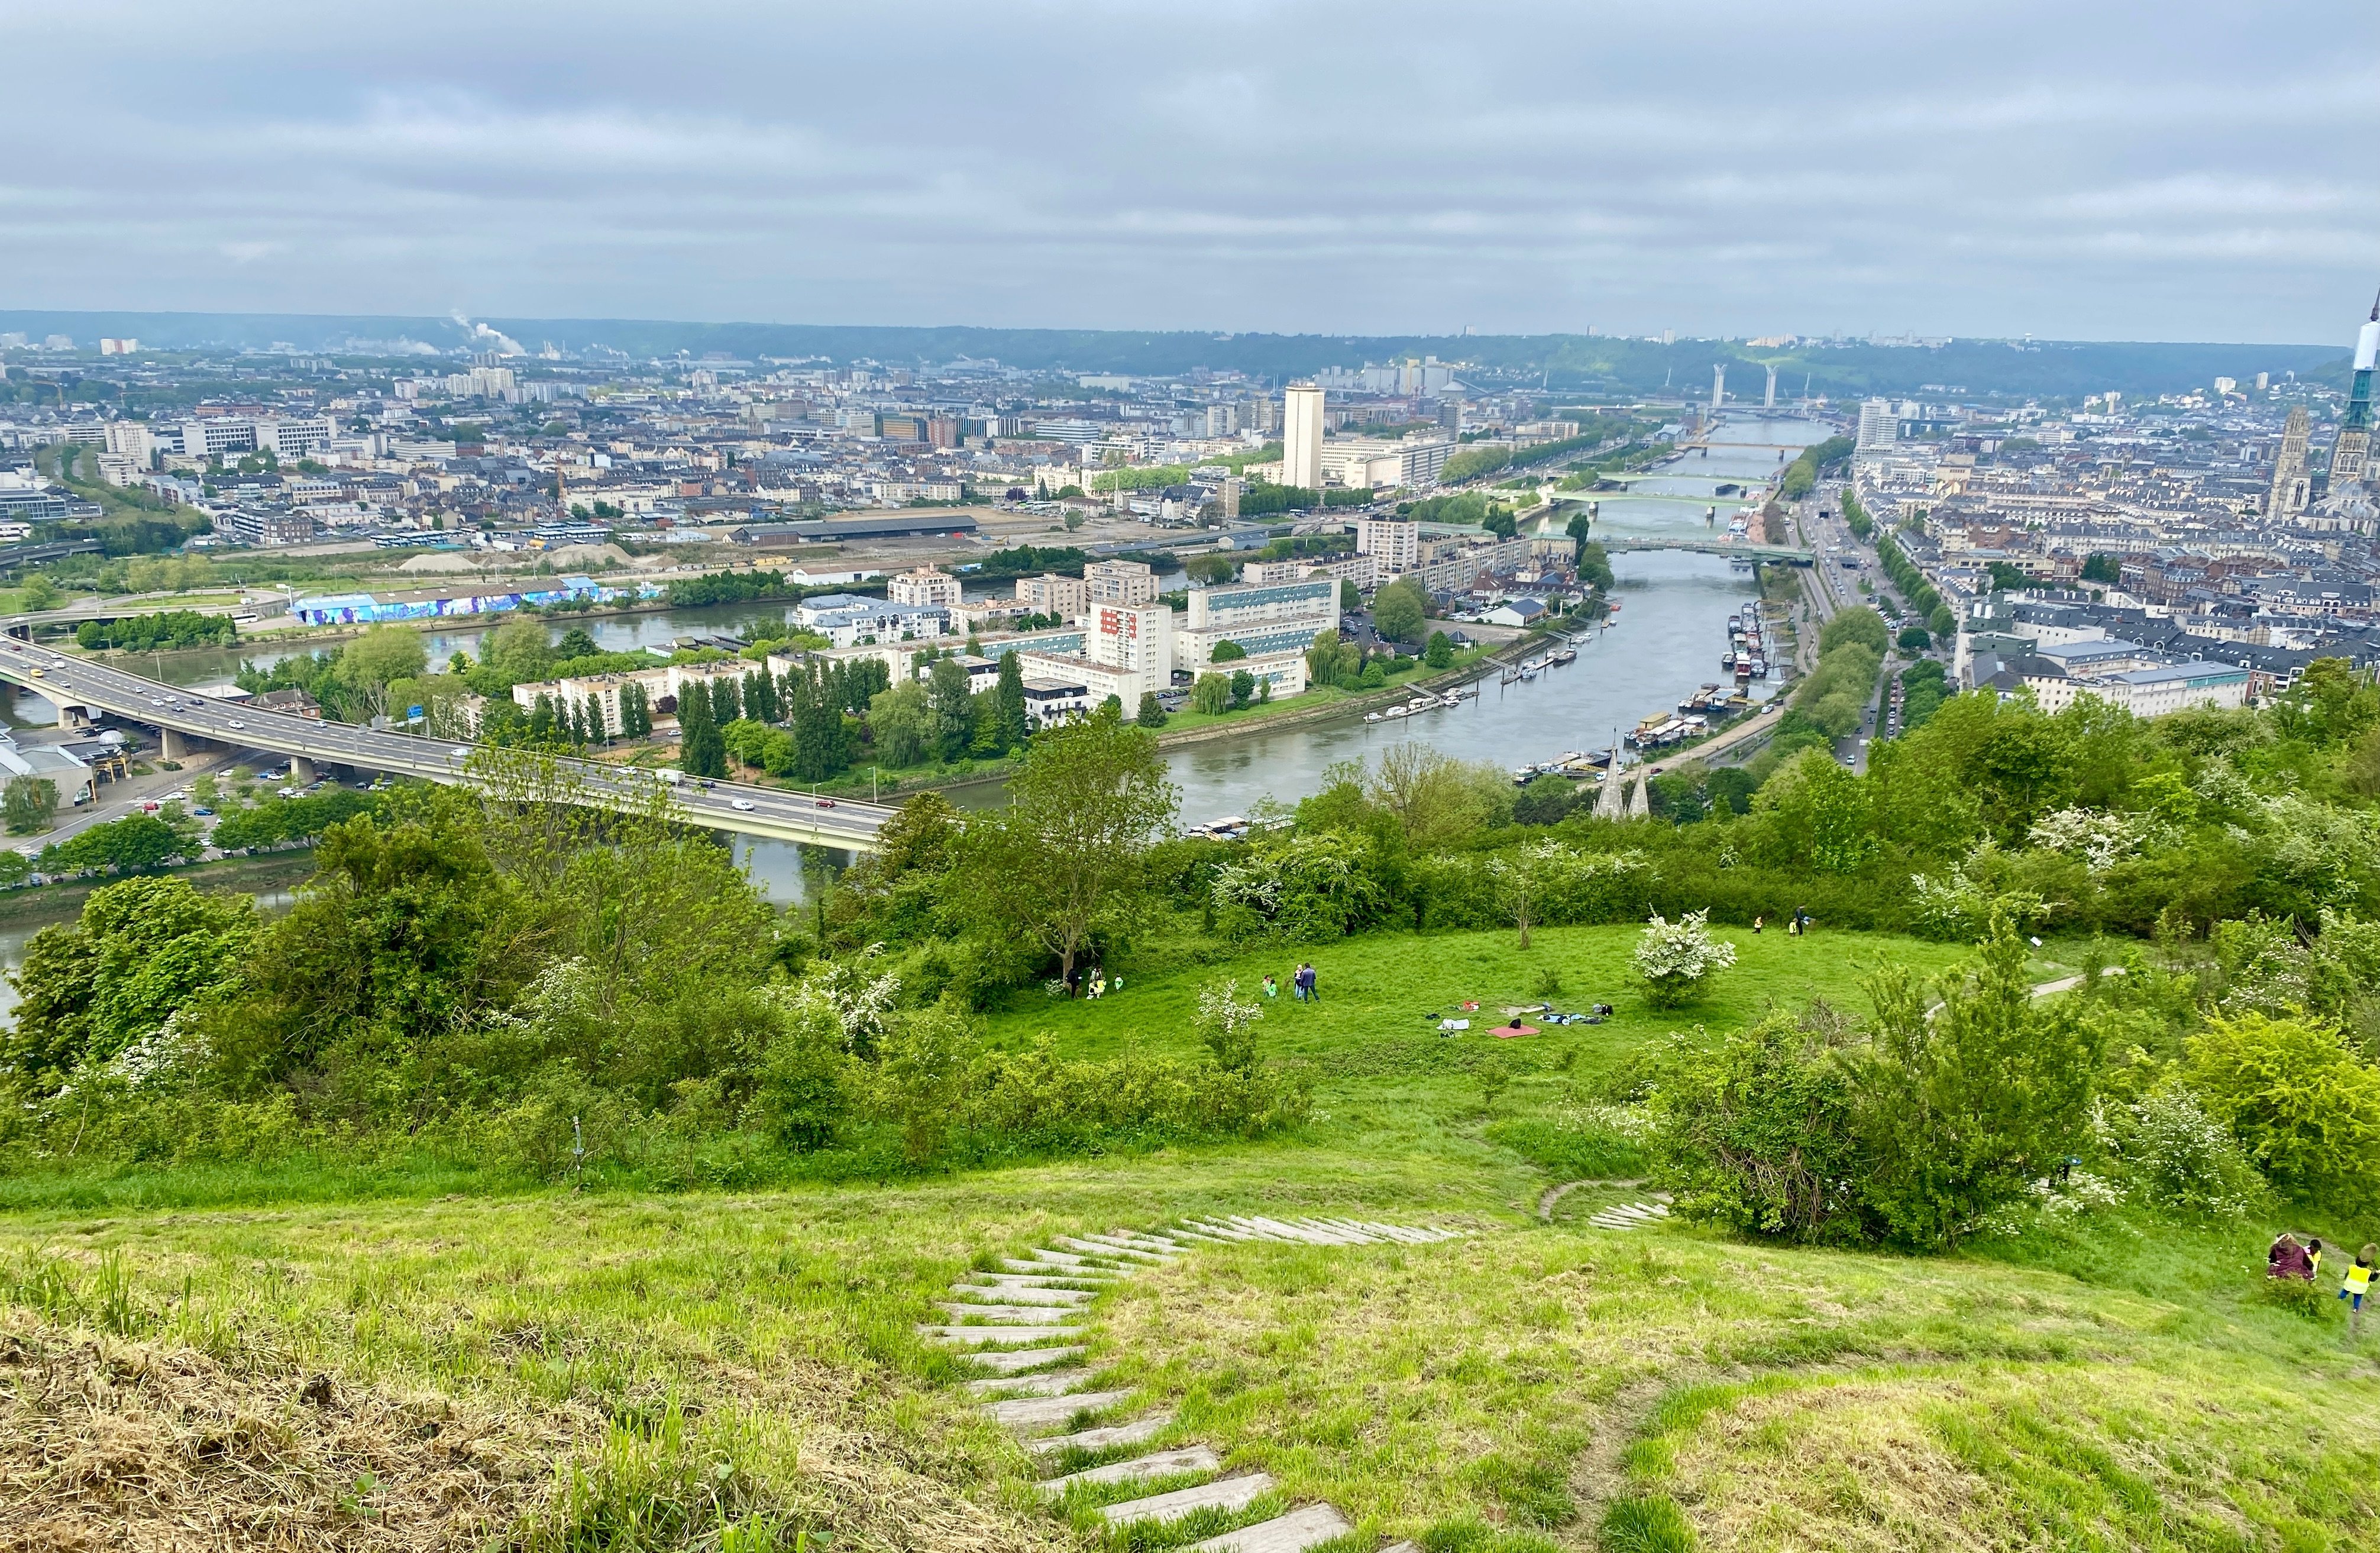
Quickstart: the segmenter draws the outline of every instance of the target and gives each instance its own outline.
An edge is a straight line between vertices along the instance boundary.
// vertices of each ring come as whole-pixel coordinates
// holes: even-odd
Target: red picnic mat
[[[1488,1033],[1500,1039],[1509,1039],[1524,1035],[1534,1035],[1539,1031],[1535,1027],[1516,1023],[1511,1025],[1497,1027],[1490,1030]]]

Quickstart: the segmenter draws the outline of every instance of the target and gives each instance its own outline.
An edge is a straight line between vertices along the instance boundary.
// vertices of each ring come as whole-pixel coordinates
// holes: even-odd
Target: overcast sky
[[[1779,5],[1463,4],[993,0],[819,6],[674,0],[328,6],[317,1],[13,0],[0,9],[6,135],[0,142],[0,306],[419,313],[1342,332],[1871,333],[2346,342],[2380,280],[2380,6],[2360,4]]]

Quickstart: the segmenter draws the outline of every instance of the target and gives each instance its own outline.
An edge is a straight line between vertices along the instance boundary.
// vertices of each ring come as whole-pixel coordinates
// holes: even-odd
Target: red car
[[[836,801],[830,798],[823,798],[816,801],[816,806],[822,809],[832,809],[836,807]]]

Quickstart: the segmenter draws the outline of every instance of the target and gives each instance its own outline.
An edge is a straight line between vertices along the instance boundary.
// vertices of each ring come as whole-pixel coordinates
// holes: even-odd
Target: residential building
[[[961,602],[961,584],[957,579],[932,567],[920,567],[911,571],[896,574],[889,580],[887,586],[889,600],[898,604],[955,609]]]
[[[1194,672],[1210,664],[1216,646],[1228,640],[1250,657],[1305,652],[1321,630],[1337,628],[1339,582],[1329,579],[1309,578],[1300,581],[1190,589],[1185,624],[1175,633],[1175,666]]]
[[[1071,620],[1086,613],[1089,605],[1087,584],[1084,580],[1046,572],[1039,577],[1018,579],[1016,585],[1016,598],[1032,613]]]
[[[261,546],[275,546],[308,543],[316,536],[316,519],[302,510],[271,507],[237,507],[213,513],[214,532],[234,543]]]
[[[1282,483],[1294,487],[1319,488],[1323,482],[1322,454],[1325,427],[1325,394],[1321,388],[1308,385],[1293,385],[1284,390],[1282,422]]]
[[[1150,567],[1142,562],[1109,559],[1087,564],[1083,579],[1089,605],[1106,603],[1140,605],[1159,598],[1158,580]]]
[[[104,445],[106,452],[132,459],[144,471],[151,467],[156,448],[151,428],[147,422],[133,421],[115,421],[105,423]]]
[[[1419,565],[1419,522],[1394,519],[1359,518],[1356,523],[1356,554],[1372,556],[1381,573],[1393,578],[1413,570]]]
[[[1875,448],[1888,447],[1898,440],[1898,416],[1890,401],[1875,397],[1864,402],[1861,409],[1856,435],[1856,447],[1863,452]]]
[[[892,642],[933,639],[950,634],[949,609],[937,605],[910,605],[843,593],[820,595],[803,601],[796,610],[796,618],[802,628],[826,636],[838,648],[871,642]]]

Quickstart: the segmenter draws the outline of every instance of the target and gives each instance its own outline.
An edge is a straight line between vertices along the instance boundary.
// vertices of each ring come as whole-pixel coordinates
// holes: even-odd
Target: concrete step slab
[[[1037,1369],[1042,1365],[1081,1358],[1085,1351],[1081,1345],[1062,1347],[1026,1349],[974,1352],[967,1356],[970,1362],[1006,1376]]]
[[[1064,1266],[1080,1266],[1085,1265],[1086,1259],[1082,1254],[1042,1248],[1036,1248],[1028,1253],[1030,1258],[1038,1263],[1053,1264]]]
[[[1184,1247],[1165,1236],[1124,1231],[1113,1231],[1109,1233],[1087,1236],[1091,1240],[1129,1249],[1135,1249],[1160,1254],[1178,1254]]]
[[[1095,1450],[1144,1443],[1171,1425],[1174,1414],[1169,1409],[1123,1425],[1094,1428],[1063,1436],[1045,1437],[1027,1442],[1027,1449],[1036,1455],[1046,1456],[1057,1454],[1070,1449]]]
[[[1077,1260],[1062,1263],[1047,1261],[1002,1258],[1002,1267],[1008,1273],[1062,1278],[1075,1281],[1109,1281],[1117,1276],[1111,1269],[1094,1268]]]
[[[978,1318],[988,1323],[1035,1326],[1046,1326],[1075,1314],[1073,1310],[1044,1305],[994,1304],[956,1302],[938,1302],[936,1307],[964,1320]]]
[[[1075,1327],[978,1327],[921,1325],[916,1328],[919,1335],[949,1344],[962,1346],[1053,1343],[1083,1336],[1082,1328]]]
[[[1087,1277],[1068,1275],[975,1273],[954,1282],[953,1289],[996,1289],[1003,1291],[1023,1290],[1089,1298],[1114,1281],[1104,1277]],[[1090,1288],[1068,1287],[1075,1284],[1089,1284]]]
[[[1229,1532],[1193,1545],[1189,1553],[1295,1553],[1353,1532],[1354,1528],[1329,1504],[1318,1504],[1293,1510],[1282,1516]],[[1399,1544],[1400,1547],[1411,1550],[1411,1544]]]
[[[951,1286],[950,1292],[960,1300],[974,1302],[1058,1308],[1081,1306],[1096,1297],[1093,1291],[1059,1289],[1043,1289],[961,1283]]]
[[[995,1377],[966,1382],[967,1389],[977,1397],[1056,1396],[1081,1390],[1097,1372],[1087,1368],[1075,1368],[1012,1377]]]
[[[1273,1487],[1274,1480],[1268,1474],[1258,1472],[1103,1507],[1099,1513],[1111,1525],[1123,1526],[1148,1521],[1172,1521],[1198,1510],[1239,1510]]]
[[[1220,1469],[1220,1459],[1209,1446],[1200,1444],[1157,1452],[1086,1470],[1040,1484],[1042,1493],[1056,1498],[1075,1486],[1136,1482],[1189,1473],[1211,1473]]]
[[[1167,1261],[1169,1257],[1134,1248],[1105,1243],[1093,1239],[1078,1237],[1060,1237],[1056,1243],[1069,1251],[1087,1257],[1103,1259],[1119,1267],[1145,1266]]]
[[[1002,1426],[1020,1431],[1043,1431],[1062,1425],[1081,1411],[1096,1412],[1116,1405],[1133,1394],[1128,1388],[1017,1399],[982,1404],[981,1412]]]

